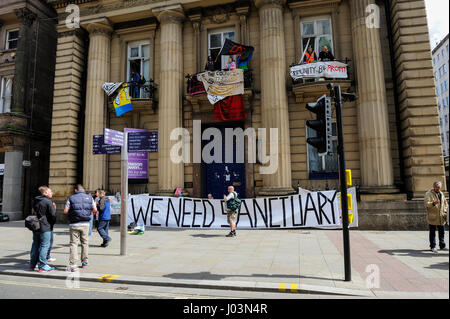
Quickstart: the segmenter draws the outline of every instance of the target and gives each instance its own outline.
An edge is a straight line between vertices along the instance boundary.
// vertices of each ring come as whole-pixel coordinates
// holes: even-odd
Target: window
[[[439,92],[439,87],[436,87],[437,96],[439,97],[440,93]]]
[[[327,46],[329,51],[334,54],[333,48],[332,29],[331,21],[330,17],[317,17],[315,18],[301,21],[301,33],[302,52],[305,52],[308,46],[312,46],[318,58],[322,46]]]
[[[435,58],[433,58],[433,59],[433,63],[435,66],[436,62]]]
[[[226,39],[233,41],[235,41],[235,31],[231,28],[232,29],[211,30],[208,35],[208,55],[212,56],[212,59],[216,62],[215,66],[216,70],[223,70],[228,61],[229,56],[222,55],[220,59],[216,59]],[[236,61],[236,57],[234,55],[233,60]]]
[[[337,142],[337,130],[336,123],[333,123],[332,127],[333,135],[333,150],[331,155],[319,156],[317,149],[308,144],[307,145],[308,161],[309,179],[317,180],[320,179],[338,179],[338,172],[339,168],[338,165]],[[316,131],[308,127],[307,128],[307,138],[316,136]]]
[[[19,31],[18,29],[16,30],[11,30],[7,31],[6,42],[5,49],[7,50],[12,49],[16,49],[17,47],[18,40],[19,36]]]
[[[441,84],[441,93],[445,92],[445,86],[444,82],[442,83]]]
[[[445,115],[445,123],[448,123],[448,115]]]
[[[128,43],[127,79],[127,82],[130,82],[130,89],[132,98],[149,98],[149,93],[143,89],[143,85],[149,80],[150,76],[150,46],[149,41],[145,41],[141,42]]]
[[[439,99],[438,102],[438,108],[440,112],[441,107],[441,103]]]
[[[434,75],[435,75],[435,81],[438,81],[438,77],[437,70]]]
[[[440,59],[440,54],[438,52],[437,57],[437,61],[441,60]]]
[[[447,66],[445,63],[443,66],[443,72],[444,74],[447,73]]]
[[[11,101],[12,93],[13,77],[11,76],[9,77],[3,77],[0,82],[0,113],[7,113],[11,112]]]

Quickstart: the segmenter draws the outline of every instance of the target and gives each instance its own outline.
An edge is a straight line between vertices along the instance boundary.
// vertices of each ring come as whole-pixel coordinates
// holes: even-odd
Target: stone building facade
[[[1,0],[0,5],[0,162],[4,170],[0,178],[2,212],[9,216],[10,220],[21,219],[31,211],[30,205],[33,196],[37,195],[39,186],[48,183],[53,86],[56,46],[56,33],[55,26],[57,22],[56,11],[43,0]]]
[[[336,188],[338,184],[336,155],[321,160],[305,142],[310,133],[305,124],[314,115],[306,109],[306,104],[329,92],[326,86],[331,82],[342,87],[344,92],[357,92],[358,101],[346,103],[343,111],[347,168],[352,170],[353,183],[360,189],[360,222],[368,227],[393,227],[406,219],[409,224],[422,225],[423,210],[419,200],[436,180],[444,180],[444,171],[437,104],[424,1],[326,0],[185,1],[117,0],[47,0],[59,14],[55,78],[49,183],[60,203],[70,194],[74,183],[80,182],[90,191],[102,186],[112,193],[120,191],[120,155],[92,155],[92,136],[103,132],[104,127],[120,130],[127,128],[146,129],[159,132],[159,148],[157,153],[149,153],[149,169],[148,180],[130,183],[130,192],[170,195],[176,187],[182,187],[187,196],[204,197],[209,191],[211,170],[203,163],[173,163],[170,159],[170,150],[176,142],[168,139],[173,128],[184,127],[193,137],[193,120],[201,120],[202,128],[225,126],[212,118],[213,107],[204,95],[187,95],[186,75],[203,71],[207,57],[225,37],[256,48],[250,64],[253,80],[244,95],[247,118],[239,122],[226,123],[226,127],[278,128],[278,169],[275,174],[261,175],[258,170],[262,163],[246,163],[239,167],[215,167],[220,176],[235,173],[240,191],[244,197],[288,194],[296,192],[297,186],[308,189]],[[308,31],[316,46],[325,38],[337,59],[349,61],[349,79],[336,81],[293,82],[289,75],[289,66],[298,63],[302,56]],[[133,99],[133,111],[116,118],[111,101],[100,87],[104,82],[129,81],[130,70],[137,65],[156,86],[156,94]],[[80,28],[67,27],[66,18],[75,11],[66,10],[69,4],[76,4],[80,15]],[[381,19],[377,27],[367,27],[368,15],[367,8]],[[411,212],[418,213],[409,219]]]

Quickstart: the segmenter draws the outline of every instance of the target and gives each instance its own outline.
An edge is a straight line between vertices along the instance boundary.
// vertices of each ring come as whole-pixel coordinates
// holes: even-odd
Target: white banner
[[[119,87],[121,87],[123,82],[105,82],[102,86],[102,87],[107,95],[109,96],[113,94]]]
[[[337,227],[341,224],[338,192],[332,191],[314,192],[289,196],[272,197],[251,199],[243,199],[241,208],[236,217],[237,227],[241,229],[268,229],[318,227],[332,226]],[[226,209],[226,204],[224,200],[212,199],[161,197],[145,195],[131,195],[128,201],[128,224],[132,223],[141,224],[152,227],[171,228],[206,228],[213,229],[228,228]]]
[[[330,61],[328,62],[322,62],[310,63],[292,66],[290,69],[290,74],[293,79],[296,80],[304,78],[321,78],[319,77],[328,78],[337,78],[344,79],[348,78],[347,64],[336,61]]]

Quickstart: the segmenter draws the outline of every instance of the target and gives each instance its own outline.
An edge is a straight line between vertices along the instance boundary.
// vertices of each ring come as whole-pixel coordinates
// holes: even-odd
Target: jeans
[[[75,265],[75,263],[78,259],[78,245],[81,241],[81,259],[82,263],[88,263],[88,238],[89,226],[74,226],[69,228],[70,234],[70,250],[69,265]]]
[[[50,240],[50,244],[47,255],[47,260],[51,258],[51,251],[53,244],[54,239],[54,235],[53,231],[50,231],[51,235]]]
[[[439,246],[441,249],[446,247],[446,246],[444,238],[444,226],[429,225],[429,232],[430,248],[432,249],[436,247],[436,233],[435,235],[436,229],[438,230],[439,242]]]
[[[47,264],[47,255],[49,251],[51,238],[51,231],[42,233],[38,232],[33,232],[33,241],[30,253],[30,269],[34,269],[37,264],[40,268]]]
[[[91,214],[89,224],[90,222],[89,227],[89,231],[88,235],[90,236],[92,235],[93,223],[94,215]]]
[[[109,226],[109,220],[100,220],[99,223],[98,228],[98,232],[99,234],[102,238],[104,243],[111,241],[111,239],[108,234]]]

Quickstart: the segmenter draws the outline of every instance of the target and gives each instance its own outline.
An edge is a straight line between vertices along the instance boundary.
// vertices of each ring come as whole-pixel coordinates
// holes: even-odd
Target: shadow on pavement
[[[200,272],[196,273],[175,273],[163,275],[163,277],[174,279],[184,279],[207,280],[221,280],[225,279],[229,277],[236,277],[247,278],[251,277],[268,278],[273,278],[280,279],[278,278],[295,279],[313,279],[327,281],[331,282],[336,281],[340,281],[340,279],[326,278],[315,277],[309,276],[304,276],[280,274],[271,274],[273,275],[263,274],[242,275],[234,274],[214,274],[210,272]]]
[[[422,257],[428,257],[428,258],[432,256],[437,257],[442,256],[446,256],[450,255],[448,250],[444,251],[440,251],[436,254],[427,249],[428,250],[422,250],[402,249],[395,249],[393,250],[379,250],[378,253],[385,253],[390,255],[401,256]]]
[[[443,262],[435,264],[425,267],[425,268],[430,269],[434,269],[447,270],[448,272],[449,268],[449,262]]]
[[[193,235],[189,235],[196,238],[206,238],[221,237],[225,237],[225,235],[221,235],[217,234],[218,235],[209,234],[211,235],[203,234],[195,234]]]

